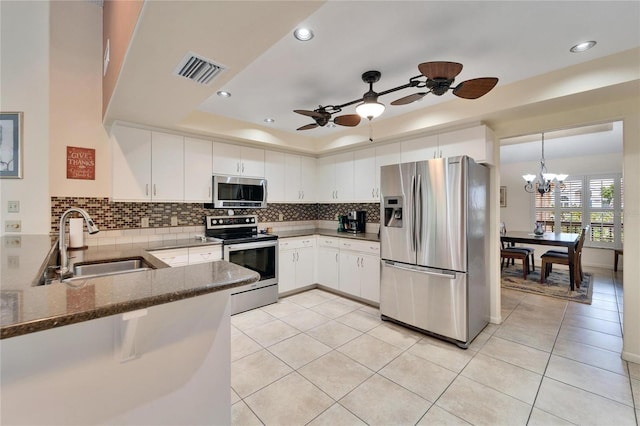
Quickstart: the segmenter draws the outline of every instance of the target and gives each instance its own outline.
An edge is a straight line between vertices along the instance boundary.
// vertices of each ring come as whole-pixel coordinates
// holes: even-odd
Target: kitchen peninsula
[[[2,237],[2,308],[1,373],[3,424],[230,424],[230,338],[229,295],[232,288],[257,281],[259,277],[257,273],[224,261],[211,262],[180,267],[156,269],[65,283],[35,286],[38,271],[53,242],[49,236]],[[129,244],[124,247],[113,246],[113,250],[102,249],[103,253],[121,252],[142,254],[149,248]]]

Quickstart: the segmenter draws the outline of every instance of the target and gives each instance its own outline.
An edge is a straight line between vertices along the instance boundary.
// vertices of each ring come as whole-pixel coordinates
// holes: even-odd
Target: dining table
[[[575,290],[576,281],[580,277],[575,275],[575,251],[580,237],[580,233],[564,233],[548,232],[541,235],[537,235],[531,232],[523,231],[509,231],[501,235],[501,243],[519,243],[535,245],[555,246],[566,247],[568,256],[570,281],[570,287],[571,291]]]

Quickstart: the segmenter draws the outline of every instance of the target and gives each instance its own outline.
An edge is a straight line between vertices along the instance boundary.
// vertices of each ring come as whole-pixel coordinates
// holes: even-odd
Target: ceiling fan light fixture
[[[570,52],[575,53],[580,53],[588,50],[595,46],[598,42],[591,40],[593,41],[588,41],[582,42],[573,46],[570,48]]]
[[[293,34],[296,39],[300,41],[308,41],[314,38],[314,34],[312,30],[308,28],[300,27],[300,28],[295,29]]]
[[[385,108],[384,104],[374,101],[372,102],[364,102],[360,104],[356,107],[356,113],[362,117],[371,120],[378,117],[384,112]]]

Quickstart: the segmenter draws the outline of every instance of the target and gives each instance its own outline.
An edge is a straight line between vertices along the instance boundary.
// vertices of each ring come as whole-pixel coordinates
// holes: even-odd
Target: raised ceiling
[[[638,81],[638,50],[640,43],[640,2],[585,1],[581,2],[500,1],[496,2],[418,1],[297,1],[146,1],[104,122],[120,120],[168,129],[246,141],[311,152],[321,152],[367,141],[370,129],[365,120],[356,128],[318,128],[297,133],[295,129],[312,121],[292,110],[317,108],[319,104],[338,104],[359,98],[369,89],[360,76],[366,70],[380,70],[382,77],[373,90],[382,91],[408,82],[409,77],[420,75],[417,66],[420,62],[445,60],[463,63],[464,68],[457,81],[489,75],[501,79],[494,90],[479,100],[456,99],[450,92],[440,97],[429,94],[422,101],[403,106],[390,106],[391,101],[419,90],[407,89],[379,98],[387,107],[383,115],[373,121],[373,133],[383,138],[406,135],[430,129],[494,119],[505,111],[632,82]],[[189,50],[227,67],[209,86],[201,86],[172,74],[176,66]],[[304,44],[294,39],[291,33],[298,25],[312,27],[316,38]],[[598,40],[596,47],[582,54],[569,53],[569,47],[584,40]],[[215,96],[218,89],[232,92],[231,99]],[[271,125],[262,121],[268,117],[276,120]],[[342,112],[355,113],[355,105]]]

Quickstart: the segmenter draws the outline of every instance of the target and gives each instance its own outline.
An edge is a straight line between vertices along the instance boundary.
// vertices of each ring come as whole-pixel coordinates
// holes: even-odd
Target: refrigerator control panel
[[[384,197],[384,225],[387,227],[392,227],[403,228],[403,201],[402,196],[390,196],[388,197]]]

